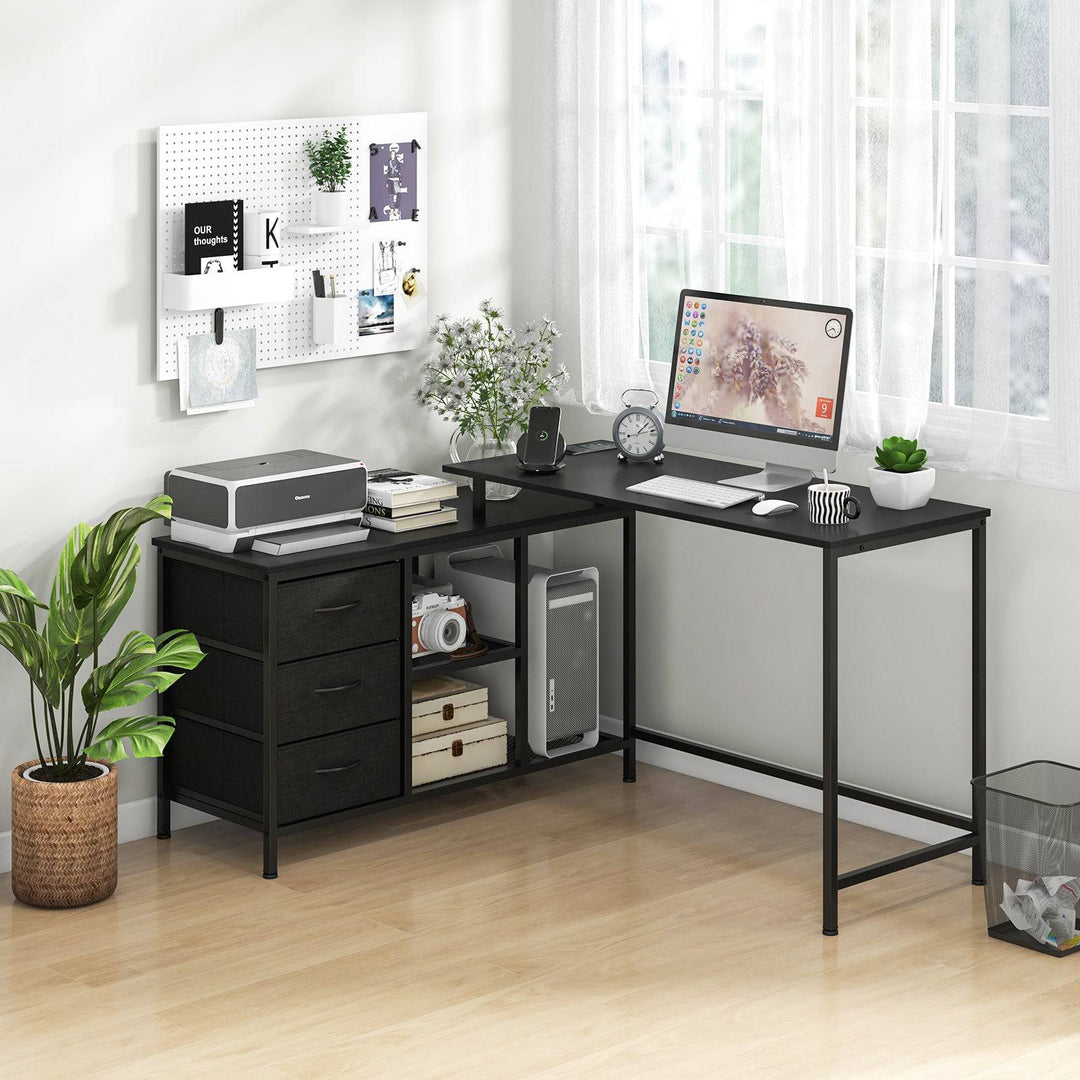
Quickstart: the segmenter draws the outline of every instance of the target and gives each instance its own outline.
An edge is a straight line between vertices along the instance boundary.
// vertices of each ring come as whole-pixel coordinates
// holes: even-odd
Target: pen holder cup
[[[353,297],[347,296],[336,297],[312,297],[312,334],[314,343],[319,345],[344,343],[348,339],[351,319],[355,317]]]

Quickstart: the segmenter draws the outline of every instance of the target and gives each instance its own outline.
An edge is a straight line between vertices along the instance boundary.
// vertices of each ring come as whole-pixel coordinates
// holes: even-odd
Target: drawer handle
[[[316,694],[327,694],[345,691],[352,689],[360,685],[361,680],[356,680],[349,683],[331,687],[315,688],[313,692]]]
[[[362,764],[362,760],[358,760],[350,764],[338,767],[315,769],[314,771],[316,775],[323,775],[340,773],[352,770]]]
[[[360,606],[361,600],[334,606],[319,607],[314,609],[315,613],[334,613],[352,609]]]

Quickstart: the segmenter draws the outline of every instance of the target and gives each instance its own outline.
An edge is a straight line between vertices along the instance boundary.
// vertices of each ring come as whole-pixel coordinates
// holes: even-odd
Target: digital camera
[[[412,657],[417,658],[434,653],[451,653],[465,645],[467,635],[466,604],[462,596],[455,594],[451,584],[426,583],[414,585],[412,605]]]

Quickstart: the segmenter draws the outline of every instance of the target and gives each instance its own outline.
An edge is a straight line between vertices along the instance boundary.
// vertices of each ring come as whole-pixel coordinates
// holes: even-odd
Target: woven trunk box
[[[435,733],[468,725],[488,718],[488,687],[445,676],[436,676],[415,681],[412,688],[412,733],[414,737]]]
[[[452,777],[499,766],[505,766],[507,762],[507,721],[492,717],[475,723],[430,735],[412,737],[412,775],[414,787]]]

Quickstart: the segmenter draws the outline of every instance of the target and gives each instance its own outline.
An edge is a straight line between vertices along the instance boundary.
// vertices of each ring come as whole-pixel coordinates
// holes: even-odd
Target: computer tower
[[[591,567],[556,570],[530,565],[528,569],[529,614],[528,637],[529,747],[535,754],[549,758],[596,746],[599,740],[599,622],[598,569]],[[498,548],[489,546],[436,557],[436,578],[449,582],[471,604],[478,631],[506,641],[514,641],[515,571],[513,560],[503,558]],[[490,686],[491,708],[496,715],[505,716],[513,714],[514,696],[513,665],[505,664],[479,668],[474,677]]]

